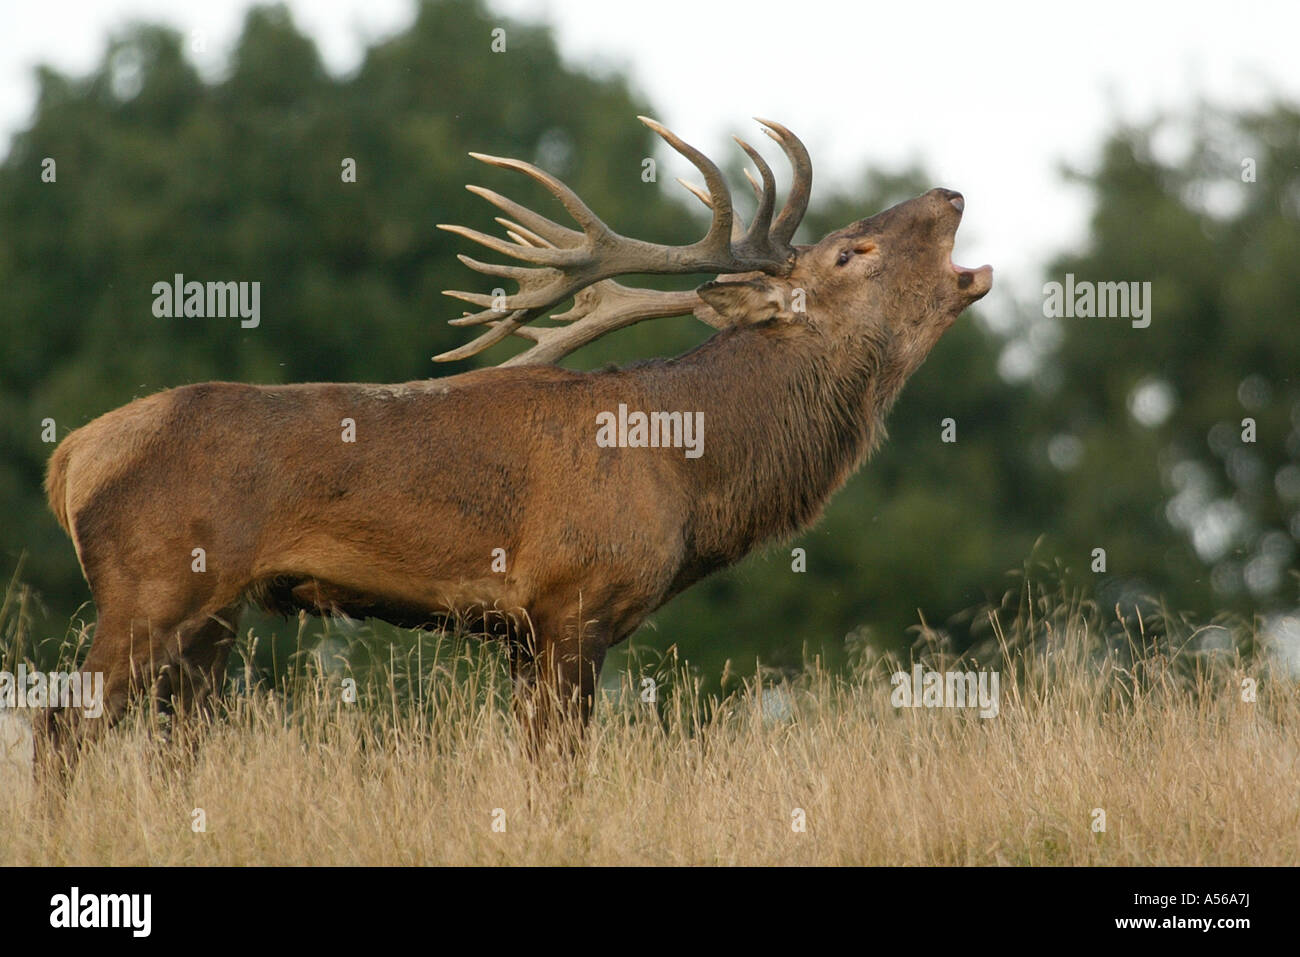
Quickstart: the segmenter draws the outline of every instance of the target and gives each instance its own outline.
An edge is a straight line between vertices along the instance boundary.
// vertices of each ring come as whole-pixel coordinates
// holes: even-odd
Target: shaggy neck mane
[[[703,457],[681,466],[696,471],[703,492],[692,505],[692,560],[683,571],[679,587],[734,561],[765,540],[788,536],[816,520],[828,499],[884,438],[883,418],[906,378],[888,340],[861,331],[853,342],[833,342],[816,326],[768,324],[724,330],[692,352],[671,360],[648,363],[628,371],[640,379],[645,399],[651,408],[705,411]]]

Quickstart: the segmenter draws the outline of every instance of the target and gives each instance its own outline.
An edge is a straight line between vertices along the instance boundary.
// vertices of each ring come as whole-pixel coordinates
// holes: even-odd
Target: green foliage
[[[1146,329],[1113,319],[1040,320],[1060,324],[1058,346],[1045,358],[1027,424],[1035,435],[1072,434],[1083,446],[1079,464],[1059,476],[1064,507],[1052,533],[1082,567],[1091,548],[1107,547],[1109,575],[1099,594],[1118,601],[1141,592],[1162,594],[1178,607],[1198,612],[1281,609],[1296,602],[1295,543],[1300,531],[1300,344],[1295,333],[1300,299],[1300,112],[1281,104],[1236,116],[1203,107],[1191,120],[1172,120],[1116,131],[1092,176],[1075,175],[1096,197],[1090,241],[1080,253],[1059,258],[1050,278],[1151,281],[1152,321]],[[1255,420],[1255,442],[1242,440],[1245,418]],[[1147,407],[1144,423],[1142,398],[1166,397]]]

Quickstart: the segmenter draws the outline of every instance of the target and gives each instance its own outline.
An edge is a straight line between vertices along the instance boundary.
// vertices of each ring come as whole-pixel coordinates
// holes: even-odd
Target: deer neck
[[[853,342],[830,341],[824,332],[804,327],[737,328],[722,332],[692,352],[664,364],[647,367],[646,398],[663,408],[704,411],[704,439],[701,457],[681,464],[693,501],[691,536],[696,561],[703,573],[735,561],[766,540],[790,535],[817,520],[826,502],[884,437],[882,420],[902,384],[904,369],[890,357],[892,342],[859,333]]]

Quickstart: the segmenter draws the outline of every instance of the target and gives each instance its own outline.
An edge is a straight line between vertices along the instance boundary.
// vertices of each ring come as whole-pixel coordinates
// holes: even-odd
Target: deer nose
[[[958,213],[964,212],[964,198],[962,194],[956,191],[947,189],[939,189],[938,192],[951,203]]]

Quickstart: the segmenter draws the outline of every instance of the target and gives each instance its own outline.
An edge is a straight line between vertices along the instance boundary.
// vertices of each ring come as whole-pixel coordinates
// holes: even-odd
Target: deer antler
[[[489,276],[515,280],[520,290],[507,297],[448,290],[445,294],[486,308],[450,321],[454,326],[490,324],[489,330],[468,344],[434,357],[439,362],[470,357],[513,334],[537,343],[504,365],[551,362],[609,332],[643,320],[691,313],[698,302],[695,292],[669,292],[628,288],[609,278],[628,273],[673,274],[763,272],[778,274],[788,271],[794,253],[790,241],[807,208],[811,187],[811,161],[803,144],[781,124],[759,119],[766,133],[779,143],[794,167],[794,180],[785,205],[773,223],[776,180],[758,152],[737,137],[737,142],[757,166],[762,185],[746,172],[758,198],[758,208],[747,230],[735,216],[729,191],[719,169],[704,155],[651,118],[638,118],[701,170],[708,190],[682,183],[713,211],[712,221],[704,238],[687,246],[666,246],[623,237],[601,221],[569,187],[535,166],[521,161],[472,153],[473,157],[491,165],[522,172],[546,187],[564,206],[582,230],[570,229],[491,190],[473,185],[466,187],[514,219],[495,218],[506,229],[510,242],[457,224],[438,226],[530,265],[525,266],[484,263],[461,254],[458,258],[466,265]],[[572,323],[564,327],[537,328],[526,325],[571,296],[575,296],[574,308],[552,318]]]

